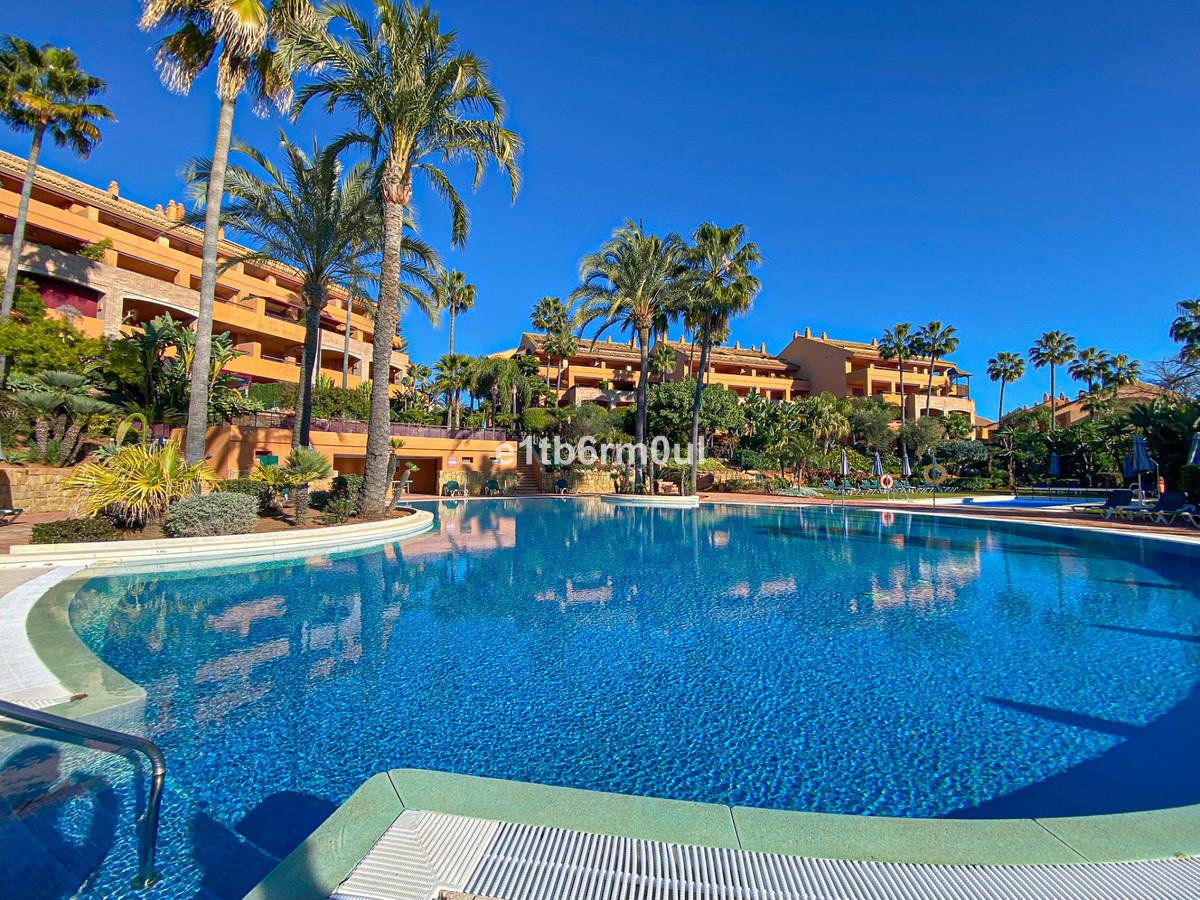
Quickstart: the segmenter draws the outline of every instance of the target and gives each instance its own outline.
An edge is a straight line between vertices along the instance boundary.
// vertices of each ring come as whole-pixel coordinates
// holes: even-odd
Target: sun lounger
[[[443,496],[467,496],[466,490],[456,481],[448,481],[443,488]]]
[[[502,493],[500,485],[496,479],[489,479],[486,484],[484,489],[484,493],[489,496],[496,496]]]
[[[1132,518],[1143,518],[1150,519],[1160,524],[1170,524],[1183,512],[1189,513],[1193,512],[1195,508],[1187,502],[1187,495],[1181,491],[1167,491],[1160,495],[1153,506],[1137,510],[1131,514]]]
[[[1071,507],[1072,510],[1080,510],[1099,511],[1105,519],[1111,519],[1113,515],[1123,518],[1129,513],[1133,500],[1133,491],[1126,489],[1118,489],[1109,492],[1103,504],[1099,506],[1091,505],[1076,505]]]
[[[569,486],[567,481],[563,478],[559,478],[554,485],[554,492],[557,494],[567,494]]]
[[[23,508],[0,508],[0,526],[11,524],[23,514]]]

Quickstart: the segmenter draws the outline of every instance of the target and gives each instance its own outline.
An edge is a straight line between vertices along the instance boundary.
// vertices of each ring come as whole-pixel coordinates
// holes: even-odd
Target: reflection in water
[[[695,510],[653,510],[572,499],[439,503],[437,532],[384,550],[202,575],[187,573],[93,580],[72,605],[74,627],[106,661],[148,689],[148,729],[172,760],[172,780],[209,835],[223,826],[234,845],[265,845],[237,827],[272,796],[292,791],[315,811],[340,801],[377,770],[407,766],[713,802],[888,815],[947,815],[1021,792],[1109,752],[1126,738],[1089,721],[1144,726],[1185,698],[1200,672],[1200,645],[1153,634],[1200,635],[1193,560],[1176,552],[1039,529],[855,510],[710,506]],[[1054,815],[1054,795],[1032,795],[1021,815]],[[192,859],[197,851],[183,839],[167,851]]]

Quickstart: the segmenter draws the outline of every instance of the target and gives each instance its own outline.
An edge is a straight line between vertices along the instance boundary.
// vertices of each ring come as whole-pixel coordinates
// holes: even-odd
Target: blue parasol
[[[1185,465],[1200,466],[1200,431],[1193,434]]]
[[[1149,455],[1147,446],[1144,437],[1138,435],[1133,438],[1133,447],[1131,452],[1132,460],[1132,467],[1137,474],[1139,494],[1144,494],[1142,483],[1142,477],[1143,473],[1157,470],[1157,464]]]
[[[911,466],[906,446],[903,449],[901,461],[901,474],[906,479],[912,476]]]
[[[843,478],[849,476],[850,472],[848,458],[846,451],[843,447],[840,454],[840,474]]]
[[[884,470],[880,455],[877,451],[874,454],[872,466],[872,474],[877,477],[882,477],[884,474]]]
[[[1048,476],[1052,478],[1056,478],[1060,476],[1060,463],[1058,455],[1055,451],[1050,453],[1048,465]]]

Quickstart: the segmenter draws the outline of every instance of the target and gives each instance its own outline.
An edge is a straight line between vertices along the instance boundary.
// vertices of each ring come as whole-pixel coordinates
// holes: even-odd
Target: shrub
[[[266,483],[246,478],[224,480],[217,485],[215,490],[254,496],[258,503],[259,514],[267,512],[270,506],[271,494],[270,488]]]
[[[106,510],[123,523],[138,524],[161,519],[173,502],[193,494],[204,484],[212,484],[219,480],[214,472],[205,463],[187,463],[178,440],[173,438],[160,447],[137,444],[122,447],[102,462],[81,464],[63,484],[83,489],[82,507],[92,516]]]
[[[332,480],[332,492],[334,497],[356,499],[360,494],[363,482],[363,476],[355,474],[339,475]]]
[[[309,507],[322,512],[334,497],[332,492],[327,490],[318,490],[310,492],[309,503]]]
[[[331,497],[326,502],[319,520],[324,524],[329,525],[341,523],[353,517],[356,513],[356,504],[354,500],[344,497]]]
[[[1194,503],[1200,503],[1200,466],[1192,465],[1184,465],[1180,471],[1180,489],[1186,493],[1190,501]]]
[[[165,526],[168,533],[175,537],[197,537],[247,533],[253,529],[258,520],[259,500],[251,494],[223,491],[216,491],[207,495],[192,497],[175,502],[170,509],[171,515]]]
[[[53,522],[33,524],[30,544],[51,544],[116,540],[120,538],[121,532],[110,520],[102,518],[72,518]]]

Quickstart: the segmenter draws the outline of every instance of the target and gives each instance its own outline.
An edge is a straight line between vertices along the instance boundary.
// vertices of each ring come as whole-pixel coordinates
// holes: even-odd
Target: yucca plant
[[[162,519],[173,502],[196,493],[202,486],[219,480],[215,472],[205,463],[186,463],[178,439],[171,439],[159,447],[138,444],[122,447],[103,462],[84,463],[63,483],[83,490],[82,508],[90,517],[104,512],[123,524],[139,526]]]
[[[309,487],[310,482],[329,477],[332,471],[331,463],[325,455],[314,449],[305,447],[295,447],[288,456],[285,470],[290,477],[293,488],[292,497],[295,513],[295,524],[299,525],[305,512],[308,508],[310,492]]]

